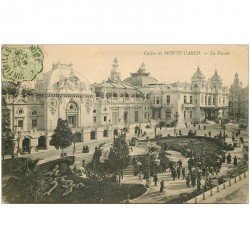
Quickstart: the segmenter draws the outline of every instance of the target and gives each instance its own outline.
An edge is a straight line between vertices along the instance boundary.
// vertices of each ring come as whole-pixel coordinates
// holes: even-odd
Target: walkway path
[[[164,173],[158,174],[158,180],[165,180],[166,191],[163,195],[159,191],[159,184],[155,188],[153,183],[146,193],[139,197],[133,200],[133,202],[138,203],[163,203],[176,196],[182,193],[187,192],[191,192],[196,188],[187,188],[185,180],[180,179],[172,180],[170,171]],[[91,161],[95,146],[97,146],[103,142],[109,142],[113,140],[112,138],[109,138],[101,140],[88,142],[89,143],[76,143],[76,164],[78,168],[81,168],[81,164],[83,159],[87,163]],[[215,125],[206,125],[206,131],[202,125],[200,131],[198,127],[178,128],[177,130],[178,132],[181,128],[182,134],[186,135],[190,129],[196,130],[198,135],[208,134],[208,131],[211,131],[212,137],[222,131],[221,126],[217,124]],[[29,155],[33,158],[40,158],[46,161],[58,158],[60,154],[60,150],[47,150],[43,151],[39,151],[34,154]],[[183,157],[179,152],[170,151],[168,152],[172,154],[171,158],[175,161],[181,159],[183,163],[183,167],[185,167],[187,173],[187,158]],[[137,176],[129,175],[124,175],[123,183],[140,183]],[[164,128],[161,130],[157,128],[157,134],[160,133],[164,136],[170,135],[174,135],[174,128]],[[232,159],[236,154],[237,158],[242,157],[243,148],[241,147],[231,151]],[[232,143],[231,134],[232,136],[232,130],[237,126],[231,125],[233,126],[228,126],[226,131],[228,135],[227,142]],[[146,129],[143,126],[142,130],[147,132],[147,136],[154,139],[154,129]],[[81,153],[83,145],[89,145],[90,151],[89,153]],[[126,135],[128,140],[135,136],[134,133],[133,128],[131,128],[131,132]],[[221,173],[225,173],[229,167],[227,164],[223,164],[221,169]],[[71,146],[64,151],[68,153],[68,155],[72,155],[73,147]],[[133,147],[135,151],[132,153],[135,154],[141,150]],[[245,136],[244,136],[245,141],[249,139]],[[204,180],[202,180],[201,185],[204,185]],[[145,179],[141,182],[145,185]],[[152,183],[152,177],[151,180]]]
[[[207,200],[201,200],[200,199],[199,204],[205,203],[203,204],[210,203],[235,203],[248,203],[248,189],[249,185],[248,183],[249,179],[247,178],[237,182],[237,186],[236,184],[231,186],[232,187],[227,187],[224,191],[223,189],[218,192],[214,193],[213,196],[209,196],[205,199]],[[243,190],[243,193],[237,197],[237,195],[233,195],[232,199],[228,199],[228,202],[226,202],[227,198],[228,197],[235,193],[239,193],[240,190]]]
[[[151,184],[150,188],[141,196],[131,201],[134,203],[164,203],[176,197],[182,193],[193,192],[197,187],[186,187],[186,181],[181,178],[181,179],[176,178],[174,182],[171,176],[171,174],[168,169],[167,172],[162,173],[158,174],[159,182],[164,179],[166,189],[164,193],[160,193],[159,188],[160,190],[159,184],[155,188],[153,181],[153,177],[150,178]],[[174,151],[166,151],[171,154],[170,158],[175,161],[182,160],[183,165],[186,169],[186,173],[188,170],[188,159],[181,155],[181,153]],[[137,176],[127,176],[125,175],[122,181],[124,183],[143,183],[145,186],[145,180],[140,181]],[[236,155],[238,159],[242,157],[242,147],[236,148],[232,151],[229,151],[233,158]],[[220,175],[225,174],[231,165],[227,165],[226,163],[223,163],[221,168]],[[205,183],[205,179],[206,178],[202,177],[201,183],[202,187]]]

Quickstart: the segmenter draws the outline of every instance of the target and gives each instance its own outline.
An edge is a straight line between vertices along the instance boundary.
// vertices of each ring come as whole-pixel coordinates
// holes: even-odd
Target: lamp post
[[[17,157],[18,159],[20,149],[20,145],[21,133],[19,130],[18,133],[17,140],[18,144],[17,147],[18,145],[17,152]]]
[[[75,148],[76,134],[73,134],[73,155],[75,155],[76,148]]]
[[[174,114],[175,120],[175,127],[174,134],[176,134],[176,129],[178,121],[178,120],[179,115],[177,111],[175,115]]]
[[[223,124],[223,138],[225,141],[226,137],[226,127],[224,122]]]

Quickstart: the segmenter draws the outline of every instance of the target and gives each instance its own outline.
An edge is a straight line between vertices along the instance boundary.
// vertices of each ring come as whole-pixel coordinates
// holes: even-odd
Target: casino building
[[[230,88],[229,91],[229,117],[235,121],[243,123],[248,124],[248,114],[249,98],[248,87],[243,88],[242,86],[242,82],[240,82],[239,77],[237,72],[235,76],[233,83]]]
[[[13,96],[7,92],[4,95],[10,110],[11,126],[16,138],[15,148],[24,152],[50,148],[49,143],[51,136],[59,118],[67,119],[75,137],[75,142],[87,142],[91,140],[97,140],[118,134],[119,130],[125,127],[129,130],[137,125],[150,124],[154,127],[158,122],[163,122],[170,126],[176,123],[180,128],[184,123],[201,122],[205,120],[217,120],[227,116],[228,100],[228,88],[223,86],[221,78],[216,70],[211,79],[206,79],[199,66],[189,82],[161,83],[147,71],[144,62],[136,72],[130,74],[128,78],[122,80],[117,59],[115,57],[108,80],[98,83],[90,84],[86,78],[74,70],[71,64],[53,64],[51,70],[43,75],[43,79],[37,81],[34,88],[30,94],[24,97],[20,86],[17,96]]]

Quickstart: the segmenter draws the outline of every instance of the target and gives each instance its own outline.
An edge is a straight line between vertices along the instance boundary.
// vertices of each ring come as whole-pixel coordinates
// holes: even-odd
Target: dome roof
[[[150,85],[158,84],[158,80],[157,80],[154,78],[149,76],[150,74],[150,72],[146,72],[145,64],[143,63],[140,68],[139,68],[137,72],[133,73],[129,73],[131,74],[131,77],[125,79],[124,82],[133,86],[138,87]]]
[[[222,84],[222,80],[220,76],[218,74],[216,69],[215,72],[213,76],[211,78],[211,83],[214,84]]]
[[[102,83],[96,83],[91,86],[96,90],[102,89],[106,89],[107,91],[114,90],[122,90],[126,89],[137,90],[127,83],[121,80],[119,69],[118,71],[119,66],[117,58],[115,58],[113,62],[112,68],[110,74],[110,76],[107,81],[103,81]]]
[[[201,71],[199,66],[198,66],[196,71],[193,75],[191,81],[192,83],[205,82],[205,77],[203,73]]]
[[[58,62],[57,64],[53,64],[52,69],[48,72],[43,75],[43,79],[36,82],[35,87],[35,92],[40,93],[64,93],[75,94],[73,93],[82,94],[89,94],[93,95],[93,94],[90,89],[90,85],[86,77],[82,76],[81,74],[74,71],[71,64],[62,64]]]
[[[160,88],[158,84],[157,84],[154,89],[153,89],[151,93],[155,94],[159,94],[163,93],[162,89]]]

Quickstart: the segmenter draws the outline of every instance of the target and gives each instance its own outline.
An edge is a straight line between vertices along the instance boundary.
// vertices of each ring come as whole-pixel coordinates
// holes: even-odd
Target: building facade
[[[24,97],[20,86],[17,96],[6,93],[5,98],[10,109],[11,127],[15,134],[16,142],[15,149],[20,149],[24,152],[49,148],[49,141],[59,118],[67,119],[75,137],[75,142],[87,142],[91,140],[98,140],[107,137],[112,137],[125,127],[129,130],[139,124],[150,124],[154,126],[161,121],[169,125],[182,126],[186,123],[195,122],[201,123],[205,120],[218,120],[227,116],[228,100],[228,89],[223,85],[222,80],[216,71],[210,79],[206,79],[199,66],[189,82],[180,83],[180,82],[165,84],[161,83],[147,71],[144,63],[126,79],[122,80],[117,59],[115,57],[108,80],[98,83],[90,84],[85,77],[79,73],[75,72],[71,64],[53,64],[52,69],[43,75],[43,79],[36,82],[34,89],[31,94]]]
[[[234,120],[238,122],[241,122],[248,123],[248,87],[243,88],[242,86],[242,82],[240,82],[239,77],[237,72],[235,75],[234,81],[229,90],[229,117]]]

